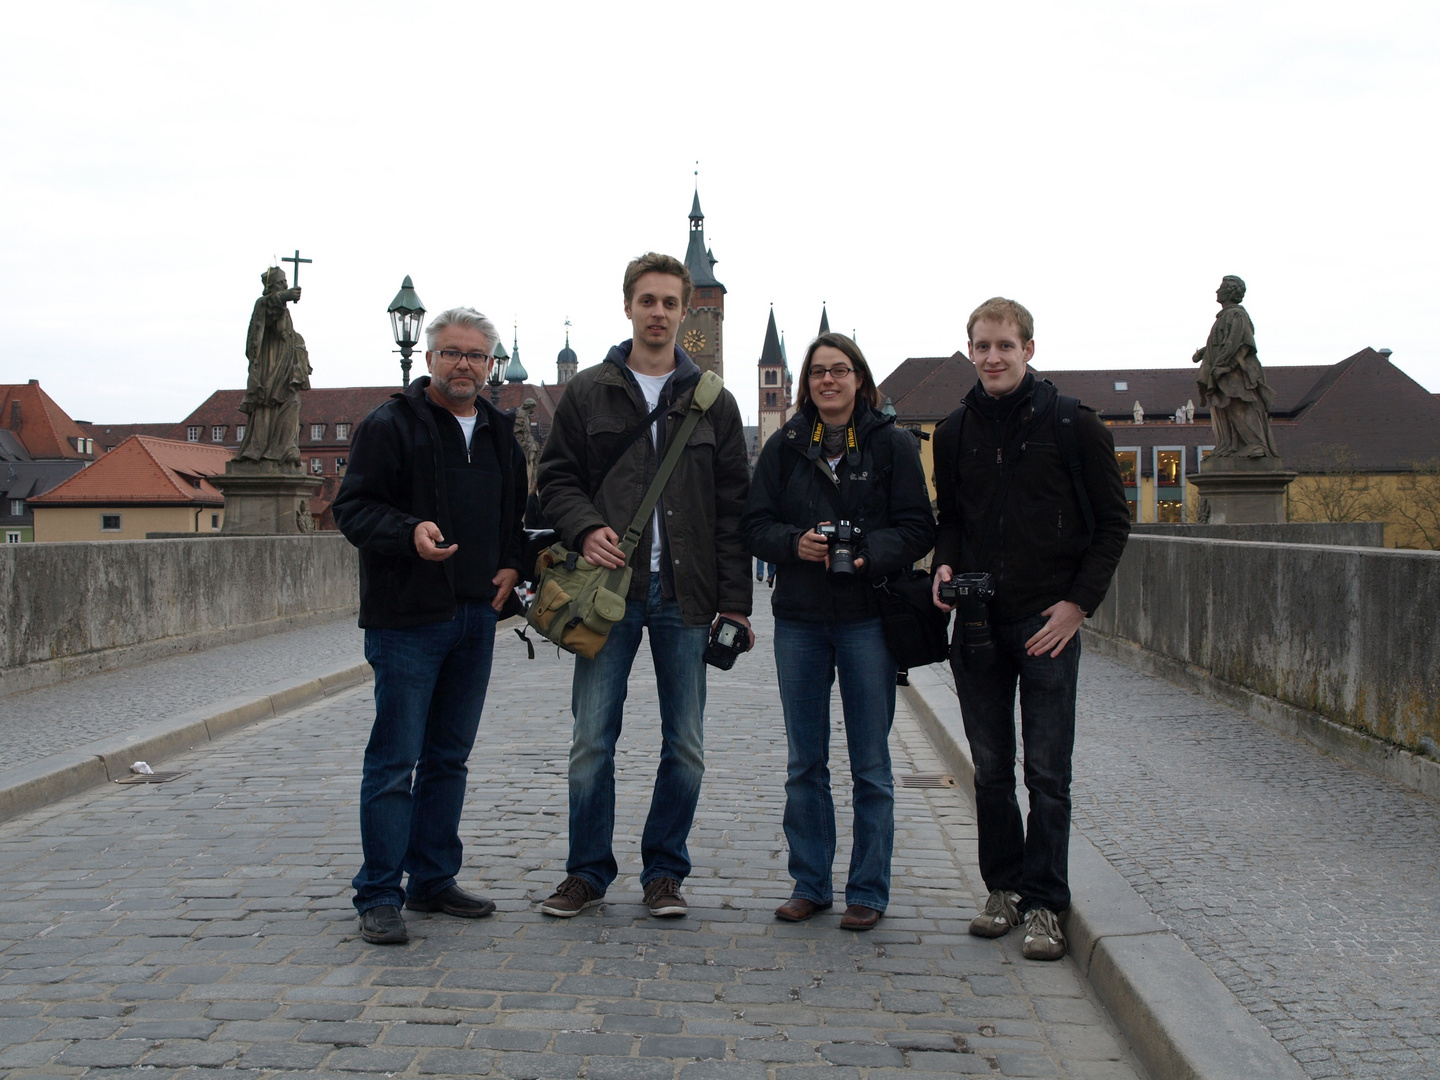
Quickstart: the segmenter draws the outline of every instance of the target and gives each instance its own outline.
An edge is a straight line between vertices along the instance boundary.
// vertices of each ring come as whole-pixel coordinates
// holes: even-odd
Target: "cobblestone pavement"
[[[475,922],[409,913],[409,946],[370,947],[358,939],[348,883],[359,863],[355,801],[360,757],[372,710],[362,688],[253,727],[171,763],[194,771],[169,785],[106,788],[0,826],[0,1069],[30,1077],[141,1067],[159,1077],[221,1069],[468,1076],[783,1080],[805,1070],[830,1080],[917,1080],[966,1074],[1134,1079],[1138,1071],[1069,961],[1041,965],[1020,959],[1018,935],[987,942],[964,933],[976,900],[973,817],[959,790],[899,788],[893,905],[876,932],[842,933],[835,910],[802,925],[777,924],[770,912],[789,893],[782,829],[784,746],[770,657],[757,653],[711,681],[705,788],[691,841],[690,916],[656,921],[640,908],[638,838],[658,752],[656,695],[635,679],[620,754],[617,853],[623,869],[607,903],[567,922],[538,915],[533,906],[564,876],[569,663],[550,654],[528,664],[519,648],[503,646],[471,770],[463,880],[498,899],[497,916]],[[902,704],[892,742],[898,774],[939,772],[940,764]],[[834,769],[846,776],[842,739]]]
[[[1218,703],[1089,653],[1082,662],[1074,775],[1075,824],[1313,1077],[1433,1080],[1440,1075],[1440,864],[1440,806],[1408,789],[1337,761],[1306,743],[1290,739]]]
[[[363,636],[352,614],[333,622],[166,658],[127,668],[80,677],[52,686],[0,697],[0,771],[114,735],[274,682],[340,668],[363,660]]]

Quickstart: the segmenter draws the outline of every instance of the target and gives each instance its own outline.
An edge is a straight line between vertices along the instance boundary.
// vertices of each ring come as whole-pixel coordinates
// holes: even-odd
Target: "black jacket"
[[[623,537],[661,461],[648,430],[630,444],[607,475],[603,470],[625,436],[646,419],[650,409],[627,363],[631,341],[611,349],[603,363],[581,371],[565,385],[536,473],[543,513],[569,548],[578,552],[587,533],[607,525]],[[739,521],[750,479],[740,412],[731,393],[724,390],[695,426],[659,501],[667,592],[673,591],[686,626],[709,625],[717,612],[751,613],[751,569]],[[663,447],[669,446],[686,416],[701,372],[677,346],[675,371],[666,390],[670,403],[663,415]],[[643,601],[648,593],[653,531],[646,525],[630,562],[634,570],[627,599]]]
[[[426,399],[429,376],[417,379],[366,417],[354,431],[347,471],[332,507],[337,527],[360,551],[360,627],[401,628],[452,619],[457,609],[451,561],[434,562],[421,559],[414,548],[413,529],[423,521],[434,521],[447,538],[452,535],[441,439],[433,412]],[[498,410],[481,395],[475,404],[487,421],[504,482],[499,506],[500,568],[512,568],[523,574],[526,474],[523,454],[514,437],[514,414]]]
[[[885,576],[907,568],[931,549],[935,527],[916,438],[864,401],[857,401],[854,422],[857,446],[839,461],[832,475],[812,434],[819,418],[813,403],[807,403],[762,448],[746,505],[744,525],[752,554],[778,567],[771,606],[776,616],[806,621],[851,622],[879,616],[874,584]],[[866,563],[851,580],[828,574],[823,563],[803,561],[798,556],[798,538],[821,521],[847,520],[863,529],[861,551]]]
[[[1096,524],[1089,539],[1072,475],[1057,436],[1056,387],[1029,374],[1016,392],[1020,397],[1003,423],[995,421],[996,403],[977,384],[967,395],[962,424],[957,410],[938,427],[934,436],[935,476],[939,520],[934,565],[948,565],[957,572],[987,569],[995,578],[996,595],[991,607],[996,618],[1006,622],[1034,615],[1062,600],[1072,601],[1091,615],[1104,597],[1129,535],[1129,513],[1111,434],[1091,409],[1080,408],[1077,438],[1082,477]],[[1013,460],[1014,470],[988,557],[981,550],[1004,460]],[[974,564],[965,555],[967,537]]]

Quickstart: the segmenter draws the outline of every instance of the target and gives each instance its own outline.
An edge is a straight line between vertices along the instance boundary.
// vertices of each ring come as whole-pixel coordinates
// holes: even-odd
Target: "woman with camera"
[[[865,931],[874,927],[887,907],[894,831],[893,786],[888,740],[895,704],[896,666],[885,643],[876,586],[888,575],[904,571],[931,548],[935,526],[916,439],[878,410],[879,394],[868,365],[855,342],[840,333],[824,333],[810,345],[799,373],[796,415],[763,446],[753,477],[743,524],[754,556],[778,565],[772,603],[775,619],[775,654],[788,743],[785,828],[793,887],[791,898],[775,911],[779,919],[798,922],[832,906],[832,866],[837,847],[828,762],[831,689],[838,673],[853,786],[854,832],[842,928]]]

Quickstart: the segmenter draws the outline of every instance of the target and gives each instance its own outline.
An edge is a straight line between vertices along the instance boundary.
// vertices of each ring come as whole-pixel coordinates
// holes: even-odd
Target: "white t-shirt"
[[[635,377],[646,400],[648,411],[652,411],[658,406],[662,392],[674,371],[658,376],[643,374],[631,368],[632,373]],[[650,563],[651,573],[658,573],[660,568],[661,542],[659,512],[659,503],[657,502],[652,524],[652,549]],[[652,440],[658,448],[659,438],[658,426],[661,421],[652,422]]]
[[[461,428],[465,444],[469,448],[471,442],[478,418],[478,408],[477,411],[468,417],[455,416]]]

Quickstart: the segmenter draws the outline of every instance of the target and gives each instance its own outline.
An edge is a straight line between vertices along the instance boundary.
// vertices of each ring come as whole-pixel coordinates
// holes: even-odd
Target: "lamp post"
[[[420,330],[424,319],[425,309],[413,286],[411,279],[407,274],[401,287],[388,309],[395,341],[401,356],[402,386],[409,386],[412,352],[418,343]]]
[[[497,338],[491,372],[486,382],[491,392],[492,403],[499,407],[500,390],[504,382],[504,373],[508,366],[509,355],[504,348],[503,342]]]

